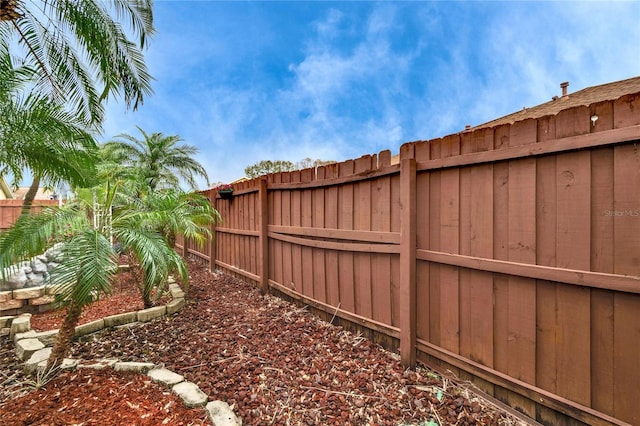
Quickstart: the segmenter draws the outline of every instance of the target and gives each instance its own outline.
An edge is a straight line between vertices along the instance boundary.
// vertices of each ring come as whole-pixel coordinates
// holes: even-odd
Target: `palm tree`
[[[142,229],[151,230],[162,236],[169,248],[175,253],[176,234],[202,245],[211,237],[210,225],[221,220],[219,213],[212,207],[209,199],[200,194],[169,190],[151,192],[141,199],[134,197],[129,197],[124,207],[120,209],[114,222],[114,229]],[[152,307],[158,300],[164,288],[165,281],[163,276],[153,277],[140,265],[134,264],[132,270],[138,271],[139,279],[139,288],[145,308]],[[156,288],[156,298],[152,301],[152,292]],[[116,235],[119,241],[120,236]]]
[[[15,75],[27,84],[33,96],[28,99],[42,107],[45,102],[58,114],[67,114],[71,123],[78,123],[95,131],[100,131],[104,116],[103,101],[110,96],[122,95],[127,106],[135,110],[152,91],[151,84],[152,78],[147,69],[142,52],[154,31],[153,24],[152,0],[46,0],[40,1],[0,0],[0,58],[14,58],[13,62],[21,65],[21,72]],[[25,213],[32,202],[42,179],[50,185],[69,178],[57,173],[50,177],[54,164],[45,163],[46,169],[30,166],[34,179],[25,198]],[[22,171],[15,171],[25,162],[9,163],[6,156],[1,156],[3,165],[11,168],[16,182],[22,177]],[[77,153],[69,152],[65,148],[52,153],[63,164],[72,164],[65,156],[77,157]],[[0,61],[5,73],[13,67],[12,60]],[[33,123],[34,129],[40,129],[42,135],[50,128],[45,125]],[[0,127],[0,143],[7,146],[14,142],[5,139]],[[60,142],[48,137],[45,148],[51,148],[51,144]],[[36,138],[29,141],[33,146],[44,142]],[[0,115],[6,115],[3,107]]]
[[[67,314],[56,339],[46,369],[47,371],[59,365],[68,353],[73,334],[83,308],[93,301],[93,293],[109,293],[111,278],[117,269],[110,243],[105,236],[90,226],[86,210],[79,204],[70,204],[60,208],[47,208],[37,215],[22,215],[14,226],[0,235],[0,269],[4,272],[5,268],[21,260],[27,259],[41,253],[54,242],[60,242],[59,249],[66,260],[53,270],[50,276],[50,285],[60,285],[61,290],[56,299],[67,309]]]
[[[169,274],[175,274],[186,283],[188,279],[187,269],[183,260],[167,243],[163,235],[150,226],[140,226],[146,223],[130,211],[114,218],[109,227],[103,215],[95,224],[88,219],[96,201],[86,202],[82,197],[64,206],[47,208],[36,215],[22,215],[12,228],[0,234],[0,270],[3,274],[12,265],[41,253],[57,242],[64,261],[51,272],[49,285],[61,285],[57,300],[68,310],[57,337],[46,367],[46,371],[60,365],[69,351],[72,337],[83,308],[92,302],[94,294],[109,293],[113,276],[116,272],[116,255],[109,238],[111,233],[134,257],[144,275],[145,284],[165,282]],[[105,183],[93,191],[103,211],[109,210],[118,198],[119,182]]]
[[[197,153],[197,148],[191,145],[178,143],[183,141],[178,135],[166,136],[161,133],[155,133],[149,134],[138,127],[144,139],[139,139],[127,134],[115,136],[121,140],[109,141],[104,147],[111,157],[116,159],[123,164],[133,168],[141,183],[151,192],[161,189],[169,189],[178,187],[182,178],[192,190],[197,189],[196,176],[204,177],[208,183],[208,176],[203,166],[193,158]]]
[[[74,186],[91,186],[90,178],[93,174],[97,144],[92,134],[85,130],[85,125],[73,114],[65,110],[61,105],[53,103],[43,95],[37,92],[28,92],[26,77],[30,72],[24,67],[13,67],[12,60],[8,51],[0,52],[0,175],[12,175],[16,182],[22,180],[24,169],[31,169],[35,183],[31,189],[34,196],[41,179],[52,185],[65,181],[69,182]],[[33,195],[24,202],[24,211],[29,209]]]
[[[113,95],[119,94],[123,96],[127,106],[135,108],[143,102],[144,96],[152,93],[150,83],[152,79],[144,62],[142,51],[146,46],[148,37],[154,33],[153,23],[152,0],[46,0],[40,1],[10,0],[0,0],[0,51],[8,51],[31,70],[35,79],[35,89],[57,103],[69,104],[83,123],[101,125],[104,114],[102,101]],[[125,28],[138,41],[132,42]],[[127,24],[124,28],[121,22]]]

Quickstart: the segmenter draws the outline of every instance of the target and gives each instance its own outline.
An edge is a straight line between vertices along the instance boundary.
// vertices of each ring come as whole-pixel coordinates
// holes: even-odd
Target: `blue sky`
[[[145,56],[154,78],[154,93],[138,111],[125,111],[123,103],[109,101],[103,137],[105,141],[122,132],[137,136],[136,124],[146,131],[181,136],[185,142],[199,147],[198,160],[205,166],[212,182],[227,182],[243,176],[245,167],[265,159],[298,161],[306,157],[340,161],[389,149],[395,154],[402,143],[445,136],[521,109],[542,103],[561,93],[559,83],[570,81],[569,91],[640,75],[640,2],[457,2],[387,1],[379,2],[167,1],[155,0],[156,33]]]

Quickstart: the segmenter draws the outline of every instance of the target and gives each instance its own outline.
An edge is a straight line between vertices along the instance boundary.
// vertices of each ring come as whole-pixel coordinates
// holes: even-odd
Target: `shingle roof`
[[[552,100],[537,106],[531,107],[485,123],[466,130],[474,130],[482,128],[487,128],[505,124],[511,124],[515,122],[527,119],[534,119],[556,114],[563,110],[580,106],[587,106],[594,103],[618,99],[622,96],[630,94],[640,93],[640,77],[634,77],[628,79],[596,86],[586,88],[573,93],[569,93],[565,96],[556,97]]]

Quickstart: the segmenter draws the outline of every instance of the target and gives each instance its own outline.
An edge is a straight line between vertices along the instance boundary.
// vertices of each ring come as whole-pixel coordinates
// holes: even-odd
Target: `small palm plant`
[[[207,241],[207,237],[211,237],[210,226],[221,219],[219,214],[211,205],[209,199],[197,193],[186,193],[174,190],[152,192],[140,199],[130,197],[117,214],[113,225],[115,237],[133,252],[134,262],[141,258],[139,250],[134,244],[129,244],[130,236],[122,230],[134,230],[148,232],[156,236],[161,236],[170,252],[166,255],[168,259],[173,259],[169,265],[170,269],[158,272],[141,263],[133,265],[133,271],[138,271],[139,279],[139,287],[145,308],[150,307],[157,303],[166,282],[166,273],[177,272],[181,277],[184,266],[181,259],[175,251],[176,238],[178,234],[201,245]],[[156,289],[156,299],[152,300],[152,291]]]
[[[75,328],[84,307],[91,303],[95,294],[110,293],[110,282],[117,269],[113,250],[107,238],[90,224],[86,210],[80,203],[74,203],[58,208],[54,207],[48,208],[35,215],[22,215],[14,226],[0,235],[0,269],[4,272],[7,268],[21,260],[40,254],[57,242],[65,260],[51,272],[50,284],[57,287],[57,301],[68,311],[60,329],[45,371],[48,371],[60,365],[69,351]]]

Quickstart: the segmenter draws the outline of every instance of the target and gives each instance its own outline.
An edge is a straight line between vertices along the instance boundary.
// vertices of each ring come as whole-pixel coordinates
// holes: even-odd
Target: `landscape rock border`
[[[242,420],[237,417],[229,405],[223,401],[209,401],[207,395],[194,383],[186,381],[183,376],[152,363],[134,362],[121,362],[117,360],[101,360],[88,364],[84,364],[72,359],[65,359],[59,369],[91,368],[95,369],[112,368],[116,371],[129,371],[147,375],[152,381],[165,385],[181,398],[187,408],[204,407],[212,426],[242,426]],[[9,334],[14,343],[17,357],[24,362],[24,367],[27,372],[37,374],[44,370],[52,349],[58,330],[39,332],[31,330],[30,323],[31,313],[26,313],[18,316],[10,316],[0,317],[0,327],[4,334]],[[129,326],[133,324],[146,322],[179,312],[185,305],[185,294],[172,276],[167,281],[172,300],[165,305],[106,317],[76,327],[74,335],[75,339],[113,327]]]

